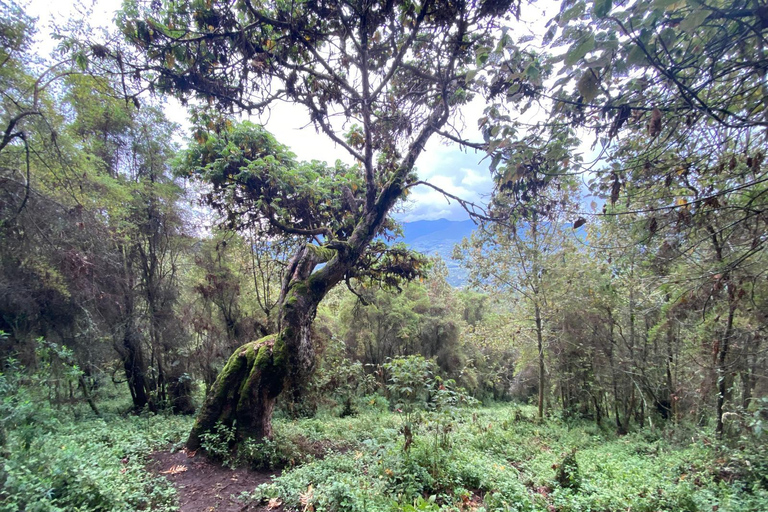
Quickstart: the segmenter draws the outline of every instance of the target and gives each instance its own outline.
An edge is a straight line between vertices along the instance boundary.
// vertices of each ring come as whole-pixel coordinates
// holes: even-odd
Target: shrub
[[[581,484],[581,477],[575,451],[571,451],[570,453],[566,454],[561,463],[557,465],[555,480],[560,487],[569,489],[578,490]]]
[[[172,417],[154,416],[145,418],[135,417],[121,419],[63,422],[54,429],[48,431],[38,430],[33,440],[27,444],[19,430],[11,432],[8,439],[8,456],[4,459],[1,473],[0,512],[30,511],[50,512],[83,510],[126,511],[144,510],[163,511],[175,510],[175,492],[166,479],[153,476],[145,467],[152,450],[179,440],[188,432],[189,422]]]

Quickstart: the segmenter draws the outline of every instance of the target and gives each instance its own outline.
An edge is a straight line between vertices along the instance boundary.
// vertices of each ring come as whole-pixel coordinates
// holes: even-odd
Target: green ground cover
[[[275,439],[265,443],[247,443],[235,457],[225,451],[226,428],[207,438],[205,446],[226,464],[249,464],[256,468],[283,468],[281,476],[241,496],[245,504],[278,499],[286,509],[306,511],[480,510],[493,511],[768,511],[768,460],[756,445],[718,447],[711,438],[690,428],[643,430],[620,437],[591,423],[556,420],[535,421],[533,408],[510,405],[457,409],[448,415],[423,411],[411,416],[412,445],[405,451],[404,414],[388,411],[381,398],[371,397],[366,411],[341,419],[328,413],[309,419],[275,418]],[[2,460],[0,511],[174,510],[175,492],[166,481],[147,472],[145,466],[153,449],[180,447],[191,425],[192,418],[161,415],[124,416],[106,411],[103,418],[94,418],[81,406],[68,410],[34,408],[17,417],[15,426],[9,430]]]
[[[295,422],[277,421],[277,429],[285,439],[333,440],[346,447],[286,471],[271,484],[261,486],[249,497],[263,500],[278,497],[290,508],[304,509],[309,501],[315,511],[416,509],[425,510],[457,510],[481,507],[488,511],[708,511],[713,510],[752,511],[768,510],[766,459],[742,447],[724,458],[708,437],[686,429],[643,431],[620,437],[593,424],[552,420],[538,423],[533,408],[508,405],[464,410],[447,425],[427,416],[420,421],[411,450],[403,451],[402,418],[387,412],[362,414],[356,417],[314,419]],[[439,431],[447,426],[450,432],[444,438]]]

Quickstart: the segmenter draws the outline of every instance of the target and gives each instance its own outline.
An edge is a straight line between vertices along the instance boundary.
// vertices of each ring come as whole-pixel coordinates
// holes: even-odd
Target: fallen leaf
[[[187,467],[183,465],[174,465],[169,469],[165,471],[161,471],[160,473],[163,474],[167,474],[174,475],[187,471]]]
[[[276,498],[271,498],[268,503],[267,508],[270,510],[280,507],[282,504],[281,500],[279,498],[275,497]]]
[[[313,487],[311,483],[307,489],[307,493],[300,493],[299,498],[300,496],[300,502],[303,507],[303,512],[314,512],[314,507],[313,500],[314,496]]]

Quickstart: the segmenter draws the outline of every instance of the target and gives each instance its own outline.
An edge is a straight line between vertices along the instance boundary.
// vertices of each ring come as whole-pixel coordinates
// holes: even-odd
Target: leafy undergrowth
[[[768,461],[757,453],[736,449],[724,458],[707,437],[691,431],[649,430],[619,437],[590,423],[570,423],[554,420],[539,423],[533,419],[533,409],[506,406],[480,409],[466,409],[447,423],[426,416],[419,422],[410,450],[403,451],[402,420],[397,414],[371,412],[352,417],[275,422],[279,437],[290,445],[290,440],[300,438],[345,447],[343,451],[328,450],[322,457],[314,457],[284,471],[281,476],[241,498],[266,503],[276,499],[288,509],[313,512],[418,510],[555,511],[759,511],[768,510]]]
[[[146,471],[146,465],[153,450],[179,442],[188,433],[192,419],[152,414],[124,417],[106,413],[102,419],[87,414],[74,416],[68,412],[36,405],[10,432],[0,460],[0,511],[52,512],[57,511],[175,511],[176,493],[169,482]]]
[[[353,417],[339,418],[326,415],[300,420],[276,419],[274,440],[246,445],[236,459],[225,456],[229,465],[249,461],[253,467],[283,467],[282,475],[240,496],[244,504],[281,505],[281,509],[306,512],[379,511],[580,511],[768,511],[768,458],[757,449],[736,446],[727,451],[717,448],[710,438],[691,429],[646,430],[620,437],[587,422],[535,421],[533,408],[513,406],[460,409],[449,417],[426,413],[412,420],[411,448],[405,452],[404,416],[374,407]],[[147,471],[147,459],[155,449],[179,447],[191,426],[191,419],[161,415],[122,416],[108,413],[101,420],[82,412],[78,418],[52,410],[36,410],[9,432],[0,470],[0,511],[175,510],[176,496],[171,484]],[[210,449],[216,449],[216,435],[207,440]]]

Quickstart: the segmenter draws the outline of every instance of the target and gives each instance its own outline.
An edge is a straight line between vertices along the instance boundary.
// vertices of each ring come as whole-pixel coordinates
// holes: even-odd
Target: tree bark
[[[135,410],[140,410],[149,404],[149,397],[147,392],[146,365],[141,347],[139,334],[136,329],[135,322],[134,281],[132,262],[124,247],[122,251],[125,274],[124,305],[124,320],[125,324],[121,346],[118,344],[118,350],[121,356],[126,377]]]
[[[717,357],[716,373],[717,377],[717,387],[718,391],[716,405],[716,416],[717,420],[716,429],[716,435],[718,439],[722,439],[724,432],[724,417],[726,396],[729,385],[729,380],[727,377],[727,361],[729,350],[730,339],[733,332],[733,325],[736,308],[735,298],[731,288],[731,283],[727,283],[730,299],[729,312],[724,332],[719,345],[719,350]]]
[[[538,389],[538,418],[542,419],[544,415],[544,404],[545,382],[545,365],[544,356],[541,312],[537,301],[534,306],[535,312],[535,319],[537,340],[538,358]]]
[[[101,417],[101,415],[93,398],[88,389],[87,384],[83,375],[81,374],[78,379],[78,385],[81,389],[83,395],[92,411],[96,416]]]
[[[719,341],[715,353],[715,371],[717,378],[716,421],[716,435],[718,439],[722,439],[724,432],[724,420],[723,416],[725,411],[726,394],[728,390],[728,379],[726,366],[729,353],[729,345],[733,331],[734,319],[737,306],[737,300],[734,285],[731,281],[730,272],[726,272],[722,275],[721,280],[727,292],[728,302],[728,315],[723,335]],[[711,236],[711,242],[715,251],[716,261],[720,264],[724,264],[723,243],[718,237],[717,232],[713,227],[708,225],[707,229]]]
[[[122,345],[123,359],[123,365],[127,381],[134,405],[134,409],[139,410],[145,407],[149,402],[149,398],[147,392],[146,371],[146,367],[139,343],[138,336],[132,325],[128,325],[125,332]],[[130,319],[127,321],[132,324],[134,320]]]
[[[249,437],[259,439],[271,436],[271,415],[276,398],[282,390],[285,373],[284,345],[279,336],[271,335],[254,342],[248,343],[238,348],[228,361],[216,380],[196,420],[187,442],[187,449],[196,450],[201,446],[203,434],[211,431],[219,424],[235,428],[235,443]]]
[[[320,301],[325,294],[328,282],[311,273],[320,261],[304,246],[295,256],[290,265],[291,271],[287,274],[280,300],[277,334],[267,336],[257,341],[247,343],[236,349],[217,378],[196,420],[187,442],[187,449],[194,450],[200,448],[203,434],[211,431],[219,424],[235,429],[234,445],[250,437],[258,440],[272,436],[271,419],[276,399],[286,386],[294,386],[303,381],[314,368],[314,350],[311,338],[311,325]]]

